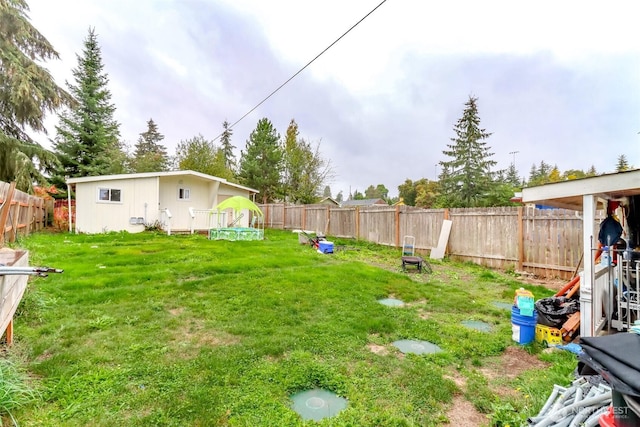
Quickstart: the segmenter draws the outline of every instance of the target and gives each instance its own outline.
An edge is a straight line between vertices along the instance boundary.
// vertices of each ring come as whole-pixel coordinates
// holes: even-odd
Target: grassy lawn
[[[488,416],[491,425],[517,425],[540,408],[555,383],[568,384],[576,362],[569,352],[543,354],[537,345],[522,347],[511,340],[510,311],[496,306],[495,301],[510,303],[521,283],[509,276],[469,264],[433,263],[433,274],[401,273],[398,250],[360,242],[333,240],[347,249],[327,256],[299,244],[296,235],[290,232],[267,230],[265,242],[208,241],[205,236],[168,236],[155,233],[90,235],[38,234],[22,240],[18,246],[30,249],[31,264],[65,269],[65,273],[31,280],[15,321],[16,343],[8,354],[26,368],[36,395],[30,403],[11,412],[21,426],[186,426],[289,426],[312,425],[351,426],[425,426],[446,424],[460,397]],[[303,420],[291,409],[290,394],[317,387],[330,390],[348,399],[348,409],[318,423]],[[511,349],[548,363],[514,375],[486,375],[489,367],[501,369],[500,358]],[[403,339],[420,339],[437,344],[444,351],[430,355],[403,355],[390,343]],[[493,332],[480,332],[460,324],[467,319],[490,323]],[[401,308],[384,306],[376,300],[389,297],[400,298],[408,304]],[[553,293],[541,287],[524,285],[539,298]]]

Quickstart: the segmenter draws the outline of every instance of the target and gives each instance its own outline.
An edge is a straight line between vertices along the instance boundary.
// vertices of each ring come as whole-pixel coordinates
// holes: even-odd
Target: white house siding
[[[78,203],[76,217],[76,231],[84,233],[99,233],[113,231],[127,231],[132,233],[144,231],[144,224],[131,224],[131,218],[143,218],[145,223],[152,223],[159,219],[158,203],[158,178],[153,176],[148,178],[124,179],[76,183],[76,203]],[[121,202],[105,202],[99,200],[99,192],[100,188],[117,189],[121,191]]]
[[[159,210],[168,209],[172,213],[171,224],[171,229],[184,230],[189,229],[190,225],[190,217],[189,208],[200,210],[205,210],[212,209],[215,203],[215,189],[221,183],[205,180],[197,177],[189,176],[170,176],[166,177],[162,177],[159,192]],[[179,199],[179,188],[188,189],[189,193],[189,199]]]

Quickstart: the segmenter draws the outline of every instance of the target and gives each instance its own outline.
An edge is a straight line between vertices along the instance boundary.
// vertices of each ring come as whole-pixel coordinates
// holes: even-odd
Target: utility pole
[[[518,151],[511,151],[513,152],[509,152],[509,154],[513,155],[513,165],[515,169],[515,164],[516,154],[520,152]]]
[[[434,181],[437,181],[437,168],[438,164],[437,162],[434,166]]]

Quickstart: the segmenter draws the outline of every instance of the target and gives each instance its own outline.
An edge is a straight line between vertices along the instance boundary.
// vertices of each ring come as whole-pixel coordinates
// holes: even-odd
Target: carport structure
[[[605,328],[625,329],[633,320],[632,313],[640,314],[640,303],[637,299],[630,304],[630,300],[620,301],[624,294],[615,290],[618,281],[632,278],[633,286],[638,286],[638,279],[640,239],[640,169],[542,185],[522,189],[522,202],[527,203],[574,210],[580,213],[583,221],[583,242],[584,266],[580,276],[580,297],[581,319],[580,334],[584,337],[595,336]],[[621,206],[616,212],[625,231],[623,236],[629,246],[635,250],[629,260],[622,260],[613,268],[594,263],[594,256],[598,243],[599,221],[596,220],[596,209],[606,209],[608,201],[619,201]],[[626,322],[621,317],[621,302],[626,304]],[[613,315],[617,311],[618,319]]]

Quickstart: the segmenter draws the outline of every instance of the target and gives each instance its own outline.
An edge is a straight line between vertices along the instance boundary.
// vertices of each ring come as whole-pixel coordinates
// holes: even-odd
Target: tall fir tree
[[[621,154],[617,159],[616,168],[616,172],[620,172],[629,170],[631,167],[628,162],[627,158],[625,154]]]
[[[514,163],[511,163],[507,170],[506,175],[504,179],[505,183],[510,185],[513,187],[519,187],[522,185],[522,181],[518,174],[518,172],[516,168]]]
[[[531,168],[529,177],[528,186],[536,186],[548,183],[550,182],[550,175],[553,169],[551,165],[542,160],[537,167],[534,163]]]
[[[131,162],[131,170],[136,173],[147,172],[167,171],[169,167],[169,158],[167,154],[166,147],[159,143],[164,139],[164,135],[160,133],[155,122],[150,118],[147,123],[147,130],[140,134],[138,141],[137,141]]]
[[[329,185],[326,185],[323,191],[323,197],[325,197],[332,198],[332,194],[331,189]]]
[[[233,150],[236,148],[231,142],[231,138],[233,134],[233,130],[230,128],[230,124],[225,120],[223,123],[223,132],[220,137],[221,147],[224,156],[225,162],[225,166],[234,176],[236,172],[236,158]]]
[[[260,196],[263,203],[273,202],[281,191],[281,173],[283,169],[283,150],[280,144],[280,136],[273,125],[266,117],[259,120],[255,129],[251,132],[250,137],[246,142],[245,150],[241,150],[241,156],[239,168],[239,178],[242,184],[260,191]]]
[[[486,198],[492,190],[494,182],[491,168],[497,164],[491,158],[490,148],[485,141],[491,134],[480,128],[480,120],[477,107],[477,98],[470,96],[466,103],[463,114],[454,127],[455,137],[451,138],[452,144],[447,145],[448,149],[443,152],[450,160],[440,162],[442,171],[439,177],[441,192],[441,204],[445,207],[466,207],[483,206]]]
[[[69,90],[77,102],[76,106],[60,115],[60,124],[56,127],[57,133],[54,148],[61,165],[55,176],[57,183],[64,184],[64,176],[77,177],[113,174],[126,172],[126,154],[120,141],[119,124],[114,120],[115,107],[111,102],[111,94],[107,86],[109,81],[103,65],[101,52],[94,29],[90,29],[84,43],[83,55],[77,55],[78,65],[73,71],[75,84],[67,83]]]
[[[44,119],[47,113],[53,112],[64,105],[70,105],[73,99],[67,92],[58,86],[43,64],[47,60],[58,59],[58,54],[44,36],[31,24],[27,14],[29,8],[25,0],[0,0],[0,180],[8,182],[14,181],[18,189],[31,192],[34,183],[45,185],[48,180],[45,174],[58,166],[56,156],[44,148],[29,135],[28,130],[45,133]]]

